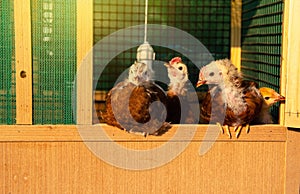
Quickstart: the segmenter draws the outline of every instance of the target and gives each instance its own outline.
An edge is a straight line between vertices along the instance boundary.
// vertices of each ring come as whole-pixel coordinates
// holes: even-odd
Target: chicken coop
[[[295,0],[130,0],[0,0],[0,155],[0,192],[8,193],[206,193],[300,193],[300,152],[298,144],[300,140],[300,66],[298,62],[300,58],[300,28],[297,21],[300,16],[300,2]],[[190,86],[200,99],[208,91],[206,87],[196,88],[200,68],[213,60],[229,58],[246,80],[255,81],[261,87],[268,87],[285,96],[285,103],[275,103],[270,109],[274,124],[251,125],[249,134],[243,130],[239,138],[229,138],[224,134],[219,134],[214,137],[209,134],[210,125],[202,124],[176,124],[166,133],[160,136],[149,136],[145,137],[128,133],[106,124],[101,118],[101,112],[105,110],[106,95],[118,80],[124,80],[128,74],[128,69],[137,58],[137,49],[146,41],[153,47],[156,62],[153,66],[157,81],[165,91],[168,87],[167,69],[158,65],[180,56],[188,67]],[[204,154],[200,151],[204,146],[208,147]],[[196,100],[195,107],[200,104]]]

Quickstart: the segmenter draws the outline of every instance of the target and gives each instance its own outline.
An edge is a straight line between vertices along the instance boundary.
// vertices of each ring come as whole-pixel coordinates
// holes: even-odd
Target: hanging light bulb
[[[140,62],[146,63],[149,67],[153,68],[152,67],[153,60],[155,60],[155,55],[154,51],[152,47],[148,42],[144,42],[143,44],[138,47],[137,52],[137,60]]]
[[[154,51],[152,47],[147,41],[147,26],[148,8],[148,0],[145,0],[145,20],[144,37],[144,43],[139,46],[137,50],[137,60],[138,62],[142,62],[146,64],[147,64],[148,68],[149,68],[150,72],[153,72],[152,66],[153,62],[155,59],[155,55]]]

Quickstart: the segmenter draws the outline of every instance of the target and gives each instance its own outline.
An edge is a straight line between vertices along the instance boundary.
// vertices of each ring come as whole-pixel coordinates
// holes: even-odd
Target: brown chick
[[[262,106],[261,110],[259,113],[251,123],[252,124],[270,124],[274,123],[273,119],[270,113],[270,108],[277,102],[281,102],[285,101],[285,97],[279,94],[274,90],[270,88],[266,87],[261,87],[263,88],[259,88],[259,90],[264,100]]]
[[[166,112],[167,99],[166,95],[163,90],[163,89],[150,80],[147,64],[137,62],[130,67],[128,79],[119,83],[110,90],[106,98],[106,112],[101,115],[108,125],[112,125],[131,133],[141,134],[145,136],[150,135],[160,135],[167,131],[170,127],[169,123],[165,122],[167,111]]]
[[[228,59],[225,59],[212,62],[201,69],[199,75],[199,80],[197,84],[197,88],[203,84],[208,84],[210,88],[201,106],[200,118],[200,122],[205,123],[215,123],[220,126],[222,133],[224,128],[230,138],[232,137],[228,127],[232,126],[236,132],[236,137],[238,137],[242,128],[246,127],[247,133],[249,129],[249,124],[261,110],[263,99],[255,83],[243,81],[242,75],[238,71],[236,67]]]

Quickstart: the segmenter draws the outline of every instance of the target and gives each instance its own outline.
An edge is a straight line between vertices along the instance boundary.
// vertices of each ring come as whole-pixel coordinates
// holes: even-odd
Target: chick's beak
[[[206,84],[207,80],[206,80],[202,71],[200,69],[199,77],[198,81],[196,85],[197,88],[201,86],[202,85]]]
[[[277,100],[278,101],[282,102],[285,101],[285,97],[281,95],[280,95]]]
[[[202,85],[206,84],[207,81],[205,80],[198,80],[197,84],[196,85],[197,88],[201,86]]]

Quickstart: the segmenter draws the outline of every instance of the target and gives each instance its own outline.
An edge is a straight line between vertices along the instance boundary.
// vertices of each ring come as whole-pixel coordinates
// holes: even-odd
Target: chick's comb
[[[172,65],[175,63],[183,62],[181,61],[183,60],[179,57],[174,57],[174,59],[173,57],[169,63]]]

